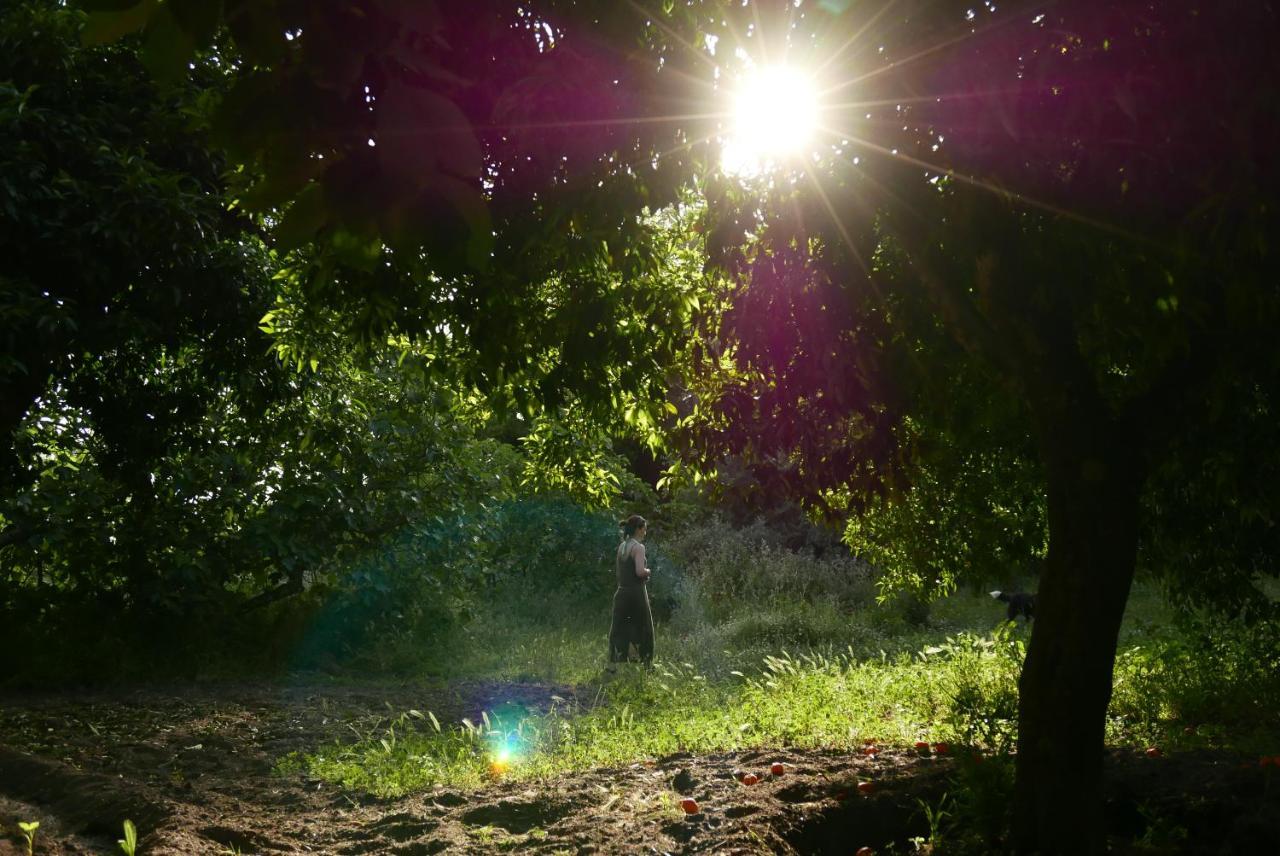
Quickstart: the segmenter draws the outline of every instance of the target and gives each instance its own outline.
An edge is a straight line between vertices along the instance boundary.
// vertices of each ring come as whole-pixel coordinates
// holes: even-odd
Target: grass
[[[279,766],[378,795],[393,796],[441,785],[475,789],[494,779],[543,779],[590,768],[620,766],[681,751],[702,753],[774,746],[850,748],[869,737],[887,745],[942,741],[1004,753],[1016,740],[1017,680],[1028,630],[1002,623],[1003,609],[983,592],[961,592],[927,606],[905,598],[878,603],[866,572],[846,557],[824,562],[703,528],[671,558],[654,549],[653,601],[676,606],[659,614],[658,661],[651,672],[629,665],[613,677],[603,674],[610,579],[567,574],[512,581],[491,591],[487,603],[461,633],[421,654],[420,669],[436,679],[476,678],[575,685],[577,701],[558,701],[543,712],[489,710],[479,721],[445,725],[426,715],[406,713],[383,734],[289,756]],[[1121,632],[1107,740],[1120,746],[1219,747],[1274,753],[1280,724],[1280,644],[1274,623],[1248,627],[1205,617],[1177,620],[1155,587],[1135,585]]]
[[[474,789],[498,777],[510,780],[543,779],[574,771],[619,766],[680,751],[704,753],[774,746],[852,748],[869,736],[886,745],[944,741],[1004,753],[1016,738],[1017,675],[1024,652],[1025,629],[998,624],[1000,609],[982,594],[957,594],[937,604],[926,627],[909,627],[887,607],[869,607],[840,625],[841,637],[817,638],[831,620],[819,607],[802,616],[790,603],[764,613],[736,612],[717,622],[678,616],[658,631],[667,655],[650,672],[628,665],[613,679],[602,678],[605,623],[597,615],[551,630],[513,609],[476,623],[464,641],[476,650],[452,658],[454,673],[578,684],[583,703],[559,702],[540,714],[489,712],[478,722],[444,725],[406,713],[383,734],[356,743],[331,745],[285,759],[280,767],[383,796],[399,795],[439,785]],[[1262,641],[1243,629],[1218,636],[1218,659],[1204,659],[1193,629],[1174,629],[1157,592],[1139,586],[1125,622],[1108,734],[1111,743],[1139,747],[1158,742],[1167,748],[1229,744],[1242,750],[1273,751],[1275,707],[1266,707],[1280,687],[1274,660],[1254,658],[1254,667],[1222,670],[1222,661],[1246,660]],[[769,627],[786,629],[810,642],[803,650],[717,647]],[[572,621],[573,609],[545,608],[543,622]]]

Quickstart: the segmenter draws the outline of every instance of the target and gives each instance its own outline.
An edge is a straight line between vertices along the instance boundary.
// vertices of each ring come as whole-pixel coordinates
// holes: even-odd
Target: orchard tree
[[[24,442],[23,422],[45,402],[58,399],[87,413],[86,430],[108,449],[116,473],[144,496],[149,463],[202,416],[224,386],[265,403],[276,385],[256,321],[269,306],[271,264],[256,227],[246,218],[228,212],[221,191],[225,160],[209,148],[195,126],[201,97],[212,97],[225,75],[206,69],[183,85],[161,90],[127,46],[79,49],[80,18],[52,2],[9,3],[0,17],[0,209],[5,220],[0,239],[0,489],[17,490],[30,482],[33,474],[19,465]],[[4,543],[25,539],[31,532],[5,530]]]
[[[718,186],[711,197],[712,252],[735,284],[703,389],[705,418],[692,418],[690,438],[707,458],[744,451],[829,513],[853,513],[850,535],[863,546],[887,530],[906,544],[876,545],[910,582],[945,585],[962,560],[980,574],[1018,543],[1035,552],[1041,525],[1048,535],[1035,624],[1021,680],[1014,842],[1019,851],[1103,852],[1102,745],[1119,627],[1140,554],[1170,570],[1183,591],[1215,592],[1233,606],[1258,597],[1251,583],[1258,574],[1275,575],[1274,478],[1275,409],[1280,373],[1272,332],[1280,315],[1275,236],[1275,70],[1265,35],[1276,26],[1274,10],[1246,4],[1081,3],[1022,11],[1013,3],[947,18],[948,4],[900,4],[881,19],[888,62],[851,104],[833,104],[825,121],[832,137],[793,180]],[[787,30],[794,56],[805,57],[832,19],[820,3],[808,20]],[[850,11],[854,31],[875,14]]]

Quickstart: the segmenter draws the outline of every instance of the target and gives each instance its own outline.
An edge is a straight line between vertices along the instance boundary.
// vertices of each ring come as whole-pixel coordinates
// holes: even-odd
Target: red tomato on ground
[[[875,783],[870,781],[862,781],[857,784],[857,789],[860,794],[868,795],[874,792],[876,788]]]
[[[1160,758],[1163,754],[1162,750],[1157,747],[1150,747],[1145,751],[1145,755],[1150,758]]]
[[[917,751],[928,752],[930,747],[928,742],[922,741],[918,741],[914,744]]]
[[[691,798],[685,798],[680,801],[680,805],[686,814],[690,814],[690,815],[699,813],[700,809],[696,801]]]
[[[934,750],[937,754],[944,755],[949,753],[949,744],[945,742],[940,742],[933,745]]]
[[[771,774],[775,776],[782,776],[785,772],[785,767],[783,763],[779,762],[774,762],[770,767]]]
[[[874,849],[865,846],[860,848],[856,851],[855,856],[874,856]]]
[[[748,773],[742,777],[742,783],[749,786],[758,783],[759,778],[756,774]]]

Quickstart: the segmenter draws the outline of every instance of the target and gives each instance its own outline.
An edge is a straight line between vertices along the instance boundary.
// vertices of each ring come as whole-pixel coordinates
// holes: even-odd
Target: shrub
[[[683,564],[685,573],[695,581],[707,616],[716,619],[729,617],[745,603],[772,604],[783,600],[804,603],[828,603],[847,611],[871,602],[876,594],[869,567],[850,555],[825,555],[819,558],[807,552],[789,550],[782,544],[780,536],[760,522],[735,530],[719,518],[691,526],[668,541],[667,550]]]
[[[1115,687],[1110,708],[1111,738],[1150,742],[1169,733],[1181,733],[1181,724],[1215,723],[1215,728],[1233,730],[1237,735],[1274,733],[1280,722],[1280,622],[1268,621],[1249,624],[1209,613],[1186,617],[1180,624],[1119,653],[1115,673]]]

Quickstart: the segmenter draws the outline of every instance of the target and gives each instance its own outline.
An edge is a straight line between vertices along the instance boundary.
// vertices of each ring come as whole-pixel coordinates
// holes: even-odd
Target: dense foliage
[[[438,638],[470,605],[469,593],[519,564],[488,553],[510,547],[494,517],[515,500],[540,494],[573,496],[597,507],[646,490],[611,449],[611,434],[570,411],[549,410],[532,421],[499,417],[468,384],[464,345],[450,340],[352,338],[340,309],[308,301],[293,274],[315,259],[268,246],[272,219],[247,215],[235,199],[236,173],[208,139],[209,111],[233,85],[219,54],[204,55],[193,75],[155,82],[148,49],[133,43],[80,46],[82,17],[49,2],[8,7],[0,20],[4,231],[3,293],[5,474],[0,504],[0,573],[7,653],[21,676],[100,678],[158,667],[184,673],[218,649],[243,665],[269,666],[332,662],[372,642]],[[680,234],[670,218],[654,227],[669,271],[690,263],[673,250]]]

